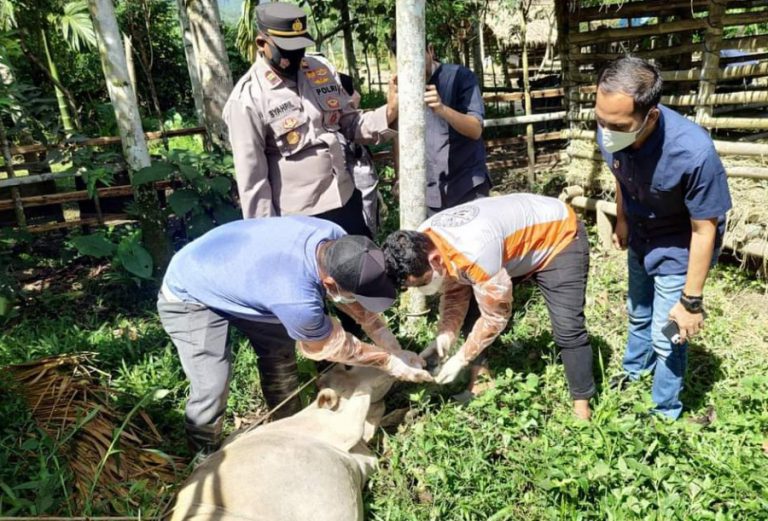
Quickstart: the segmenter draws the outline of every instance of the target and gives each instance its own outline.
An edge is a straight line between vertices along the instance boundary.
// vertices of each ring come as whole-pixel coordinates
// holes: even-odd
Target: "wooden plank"
[[[42,182],[51,180],[67,178],[79,176],[78,172],[62,172],[58,173],[50,173],[30,175],[8,179],[0,180],[0,188],[14,187]]]
[[[14,147],[10,150],[13,155],[17,155],[35,152],[42,152],[53,149],[70,147],[103,146],[115,144],[120,144],[120,137],[104,137],[70,140],[60,143],[47,145],[39,144]],[[205,127],[192,127],[192,128],[169,130],[165,131],[164,133],[167,138],[203,134],[205,133]],[[153,131],[155,132],[146,132],[145,136],[147,140],[157,140],[163,138],[163,132]]]
[[[22,201],[26,207],[43,206],[53,204],[60,204],[79,201],[90,200],[91,198],[87,190],[77,191],[53,194],[40,195],[23,197]],[[133,187],[129,185],[124,185],[120,186],[99,188],[97,191],[99,199],[106,199],[116,197],[131,195],[133,194]],[[172,185],[170,181],[162,181],[155,183],[155,189],[162,190],[170,188]],[[0,200],[0,211],[9,209],[13,207],[12,201],[6,200]]]

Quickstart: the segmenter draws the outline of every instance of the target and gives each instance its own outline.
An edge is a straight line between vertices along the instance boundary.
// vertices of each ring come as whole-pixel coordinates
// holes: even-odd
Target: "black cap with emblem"
[[[301,8],[293,4],[278,2],[260,4],[256,9],[258,27],[260,31],[271,37],[277,46],[288,51],[300,49],[314,45],[314,41],[307,31],[307,15]]]

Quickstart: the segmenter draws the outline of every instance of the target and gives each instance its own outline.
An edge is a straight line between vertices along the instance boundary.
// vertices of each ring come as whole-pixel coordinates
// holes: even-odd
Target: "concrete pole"
[[[399,110],[398,116],[399,140],[400,227],[404,229],[415,229],[426,219],[426,145],[425,136],[426,116],[424,99],[425,87],[425,0],[397,0],[396,8],[397,58]],[[424,313],[426,308],[424,295],[411,289],[407,297],[409,317],[416,317]],[[409,324],[413,325],[414,320],[409,320]]]

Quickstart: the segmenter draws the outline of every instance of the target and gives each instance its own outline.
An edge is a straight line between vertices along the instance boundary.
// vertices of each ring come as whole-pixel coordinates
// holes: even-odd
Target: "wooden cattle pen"
[[[725,246],[746,256],[768,258],[768,109],[768,0],[648,0],[613,2],[592,2],[568,0],[557,2],[558,48],[563,64],[564,106],[567,124],[563,134],[569,141],[566,152],[569,163],[567,178],[571,186],[564,195],[574,206],[596,211],[602,240],[609,241],[615,212],[613,177],[598,153],[595,141],[594,103],[596,74],[606,62],[628,53],[654,61],[661,69],[665,86],[662,103],[685,115],[710,131],[727,172],[734,205],[730,214]]]

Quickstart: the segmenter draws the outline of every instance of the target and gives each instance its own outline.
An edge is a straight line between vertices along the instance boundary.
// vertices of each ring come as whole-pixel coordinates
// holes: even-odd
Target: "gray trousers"
[[[232,369],[232,351],[227,339],[230,324],[245,334],[249,339],[257,355],[262,389],[267,406],[271,409],[286,398],[299,387],[294,340],[290,338],[283,325],[248,321],[226,316],[203,305],[186,302],[174,302],[167,300],[161,292],[158,296],[157,307],[162,325],[177,349],[183,369],[190,383],[190,393],[185,412],[188,433],[201,441],[212,442],[219,438],[226,406]],[[276,418],[288,416],[298,411],[301,405],[298,395],[274,414]]]

